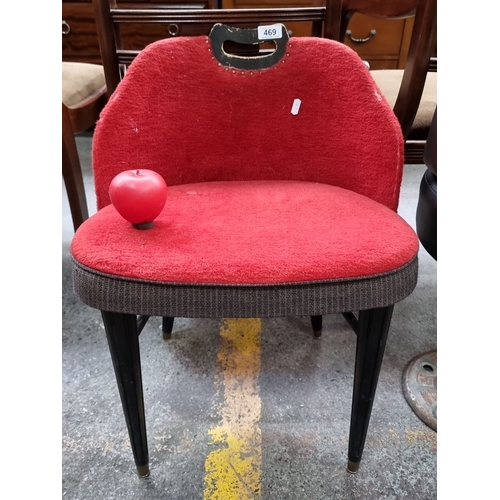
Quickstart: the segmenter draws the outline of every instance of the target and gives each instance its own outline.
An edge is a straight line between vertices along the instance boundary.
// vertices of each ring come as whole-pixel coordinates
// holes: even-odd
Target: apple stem
[[[140,171],[138,168],[135,173],[136,176],[139,176],[140,175]]]

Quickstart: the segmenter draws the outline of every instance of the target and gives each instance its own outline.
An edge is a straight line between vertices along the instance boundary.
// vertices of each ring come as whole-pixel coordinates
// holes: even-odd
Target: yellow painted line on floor
[[[220,331],[221,343],[218,355],[216,380],[217,394],[212,410],[220,416],[220,423],[209,431],[214,449],[207,457],[205,463],[205,479],[204,500],[244,500],[261,498],[261,433],[259,425],[261,413],[261,402],[259,394],[258,379],[260,371],[260,345],[261,319],[229,319],[223,321]]]

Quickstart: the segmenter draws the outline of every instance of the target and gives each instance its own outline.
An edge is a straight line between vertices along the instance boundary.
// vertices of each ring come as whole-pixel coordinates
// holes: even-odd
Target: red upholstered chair
[[[226,55],[221,49],[228,32],[219,26],[212,32],[223,36],[175,37],[148,45],[135,59],[102,112],[94,134],[93,160],[98,212],[81,225],[72,242],[74,290],[81,300],[102,313],[138,473],[144,477],[149,471],[138,336],[148,316],[201,318],[311,316],[344,313],[357,335],[357,342],[347,470],[357,472],[360,463],[394,304],[410,295],[417,282],[419,241],[413,230],[397,213],[402,176],[404,143],[399,122],[360,58],[344,44],[322,38],[290,38],[284,28],[275,52],[253,58]],[[118,172],[137,168],[154,170],[162,175],[168,186],[168,201],[151,229],[139,230],[121,217],[110,202],[108,187]],[[256,30],[234,30],[236,40],[257,39]]]

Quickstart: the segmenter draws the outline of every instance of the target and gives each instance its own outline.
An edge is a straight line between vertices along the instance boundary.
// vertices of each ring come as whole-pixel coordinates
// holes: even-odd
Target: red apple
[[[124,171],[115,176],[110,184],[109,191],[109,195],[112,203],[119,214],[126,220],[132,223],[136,228],[145,229],[153,226],[154,220],[161,212],[165,205],[167,198],[167,186],[163,177],[156,172],[146,169],[138,169]]]

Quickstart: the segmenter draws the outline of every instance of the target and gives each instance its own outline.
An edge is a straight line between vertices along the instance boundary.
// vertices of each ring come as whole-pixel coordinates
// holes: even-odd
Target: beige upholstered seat
[[[415,119],[413,123],[409,137],[414,138],[425,139],[427,135],[437,104],[437,72],[428,72],[422,96]],[[403,68],[394,70],[372,70],[371,74],[385,97],[393,109],[399,93],[404,72]]]
[[[71,62],[62,62],[62,101],[66,106],[70,107],[78,106],[96,94],[99,94],[105,86],[104,68],[100,65],[87,63]]]

